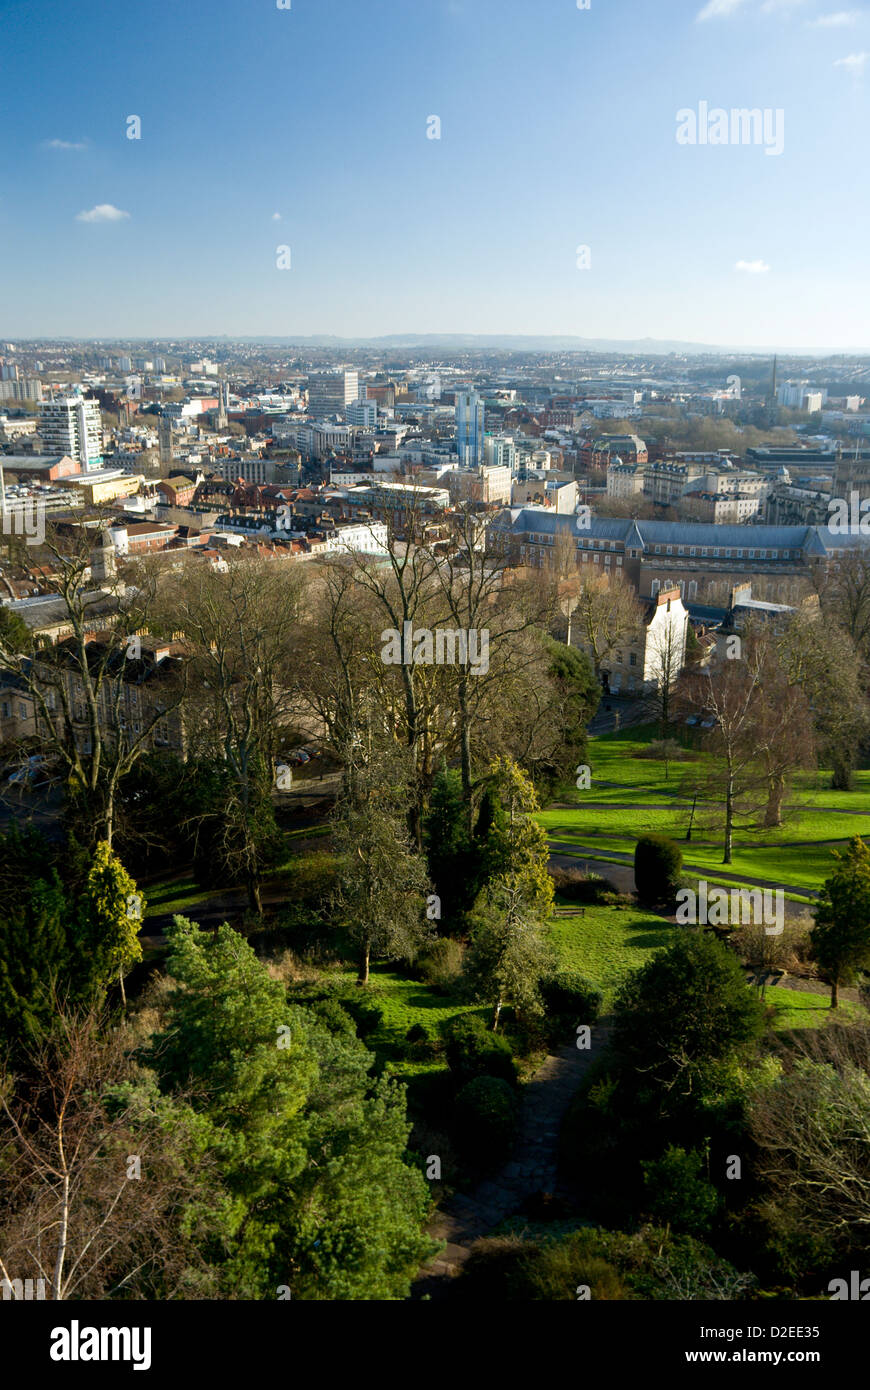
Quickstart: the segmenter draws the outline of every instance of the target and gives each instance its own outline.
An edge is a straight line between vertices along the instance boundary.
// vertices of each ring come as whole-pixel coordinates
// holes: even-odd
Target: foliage
[[[700,1236],[709,1233],[721,1200],[715,1188],[702,1174],[705,1159],[700,1152],[669,1145],[660,1159],[642,1163],[649,1210],[653,1217],[687,1233]]]
[[[511,1087],[504,1081],[492,1076],[479,1076],[466,1084],[458,1093],[455,1100],[455,1139],[460,1149],[475,1166],[491,1170],[500,1166],[509,1153],[517,1129],[517,1104]]]
[[[852,984],[858,972],[870,969],[870,851],[861,837],[855,836],[843,854],[834,853],[838,862],[833,874],[822,885],[815,913],[815,926],[810,935],[812,953],[821,968],[831,979],[831,1008],[837,1008],[839,983]]]
[[[646,905],[673,904],[679,886],[682,863],[682,852],[675,842],[662,835],[649,834],[639,837],[635,849],[634,870],[636,890],[641,903]]]

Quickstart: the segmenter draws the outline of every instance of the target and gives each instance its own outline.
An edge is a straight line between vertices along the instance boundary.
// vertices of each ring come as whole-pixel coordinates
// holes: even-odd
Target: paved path
[[[539,1193],[557,1193],[558,1139],[562,1121],[588,1067],[607,1044],[611,1026],[605,1021],[593,1027],[590,1049],[580,1050],[573,1041],[547,1057],[523,1089],[519,1134],[509,1161],[496,1175],[480,1183],[470,1195],[456,1194],[444,1200],[426,1229],[435,1239],[446,1242],[445,1248],[428,1264],[422,1268],[412,1291],[413,1298],[446,1296],[449,1280],[469,1256],[471,1244],[521,1209],[527,1200]]]

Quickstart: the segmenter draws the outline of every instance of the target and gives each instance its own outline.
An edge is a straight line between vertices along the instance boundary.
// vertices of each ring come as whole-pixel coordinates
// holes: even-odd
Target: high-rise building
[[[99,402],[78,396],[70,396],[40,403],[39,431],[46,453],[69,456],[78,462],[84,471],[100,468],[102,460],[102,428]]]
[[[484,460],[487,466],[509,467],[513,473],[516,467],[516,447],[512,436],[501,434],[497,435],[487,435],[484,440]]]
[[[377,425],[377,402],[360,400],[354,402],[347,407],[347,420],[350,425],[368,429],[375,429]]]
[[[460,466],[477,468],[482,461],[484,442],[484,402],[476,391],[458,391],[455,396],[456,442]]]
[[[358,400],[359,394],[359,379],[357,370],[346,369],[342,371],[310,374],[308,384],[308,406],[310,414],[321,417],[334,414],[343,414],[350,404]]]

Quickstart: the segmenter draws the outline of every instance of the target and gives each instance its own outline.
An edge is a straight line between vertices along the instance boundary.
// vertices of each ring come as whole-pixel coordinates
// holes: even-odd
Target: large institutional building
[[[65,455],[75,460],[84,471],[100,468],[102,463],[102,431],[99,401],[77,396],[70,396],[40,403],[38,431],[46,454]]]
[[[589,517],[585,515],[560,515],[543,508],[508,508],[495,519],[489,533],[489,548],[514,564],[540,568],[552,567],[564,554],[566,540],[574,548],[577,567],[607,573],[621,572],[642,597],[654,597],[662,589],[677,588],[684,601],[717,604],[732,586],[752,577],[761,580],[765,598],[792,601],[796,581],[814,581],[818,571],[828,569],[846,549],[855,546],[870,547],[870,536],[834,534],[827,526],[770,526],[720,525]]]

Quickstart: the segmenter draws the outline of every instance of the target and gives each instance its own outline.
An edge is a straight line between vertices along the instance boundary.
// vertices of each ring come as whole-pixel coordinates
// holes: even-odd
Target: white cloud
[[[76,216],[76,220],[88,223],[113,222],[129,218],[130,214],[110,204],[100,204],[89,210],[80,212]]]
[[[281,221],[281,215],[278,211],[272,214],[272,219],[270,220],[277,221]]]
[[[744,5],[747,0],[708,0],[708,2],[698,14],[695,19],[700,22],[716,18],[724,18],[729,16]]]
[[[763,13],[771,13],[795,8],[807,1],[805,0],[765,0],[761,7]]]
[[[857,78],[859,78],[863,76],[865,66],[870,58],[870,52],[862,51],[863,52],[851,54],[844,58],[835,61],[833,66],[843,68]]]
[[[44,142],[45,147],[51,149],[71,151],[81,151],[87,148],[87,141],[82,141],[72,142],[55,138]]]
[[[735,265],[735,270],[751,274],[761,274],[769,272],[771,267],[761,259],[757,259],[753,261],[739,260]]]
[[[807,22],[811,28],[831,28],[846,27],[857,22],[860,17],[859,11],[839,11],[826,14]]]

